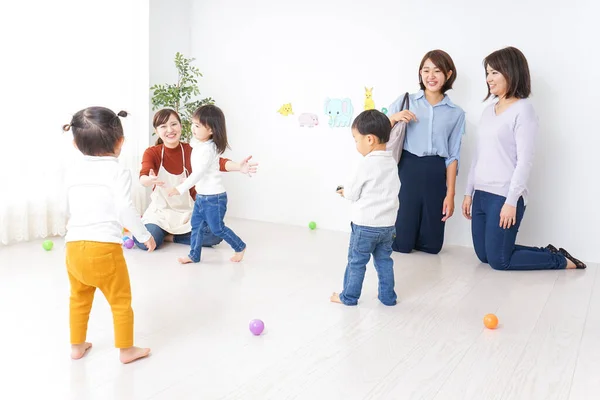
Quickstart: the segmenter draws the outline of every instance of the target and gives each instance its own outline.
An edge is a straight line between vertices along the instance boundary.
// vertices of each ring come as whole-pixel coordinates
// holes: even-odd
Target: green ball
[[[45,240],[42,245],[43,247],[46,251],[50,251],[53,247],[53,242],[50,240]]]
[[[313,221],[311,221],[308,225],[311,230],[317,229],[316,228],[317,224]]]

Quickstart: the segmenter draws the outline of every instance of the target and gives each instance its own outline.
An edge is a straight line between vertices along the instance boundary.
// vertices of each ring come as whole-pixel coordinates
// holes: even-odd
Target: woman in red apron
[[[150,147],[144,152],[140,174],[140,183],[147,187],[153,187],[150,204],[142,218],[145,225],[154,238],[157,248],[166,240],[189,245],[191,228],[190,220],[196,194],[194,188],[190,189],[190,196],[168,196],[168,191],[185,180],[191,171],[190,159],[192,148],[189,144],[181,142],[181,118],[173,109],[162,109],[155,114],[153,121],[155,132],[160,138],[156,145]],[[250,175],[255,173],[257,164],[249,162],[250,156],[238,164],[226,158],[220,158],[220,169],[225,172],[238,171]],[[223,240],[215,235],[206,227],[204,234],[203,246],[210,247],[219,243]],[[145,246],[134,238],[136,245],[140,248],[145,250]]]

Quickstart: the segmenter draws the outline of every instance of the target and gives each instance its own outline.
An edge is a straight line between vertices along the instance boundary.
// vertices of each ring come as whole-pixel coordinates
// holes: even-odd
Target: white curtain
[[[52,2],[37,1],[10,2],[6,11],[11,16],[0,28],[0,35],[11,40],[3,40],[1,51],[7,56],[4,63],[2,98],[1,103],[3,127],[0,131],[3,155],[0,159],[2,186],[0,197],[0,243],[7,244],[19,241],[64,234],[66,222],[63,194],[61,187],[65,172],[73,158],[81,155],[73,148],[71,132],[63,133],[61,126],[70,122],[72,114],[87,106],[106,106],[117,112],[122,109],[132,114],[123,120],[126,140],[119,160],[134,176],[133,200],[141,215],[147,204],[147,191],[137,183],[142,153],[149,143],[149,67],[148,62],[149,18],[149,4],[142,0],[108,0],[101,2],[83,2],[72,0],[56,0]]]

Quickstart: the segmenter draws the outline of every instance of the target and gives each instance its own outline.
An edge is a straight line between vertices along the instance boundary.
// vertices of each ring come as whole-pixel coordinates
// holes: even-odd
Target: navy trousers
[[[446,179],[446,167],[444,158],[437,156],[428,156],[420,157],[404,150],[398,168],[401,185],[399,196],[399,209],[395,225],[396,229],[396,235],[392,247],[395,252],[409,253],[413,250],[423,251],[427,253],[436,254],[440,252],[443,246],[445,222],[442,221],[443,215],[443,202],[447,192]]]

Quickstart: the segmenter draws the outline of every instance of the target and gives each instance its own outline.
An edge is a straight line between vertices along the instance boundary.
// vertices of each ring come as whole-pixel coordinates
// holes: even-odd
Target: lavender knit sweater
[[[494,103],[484,110],[478,129],[478,145],[469,173],[466,195],[472,196],[475,190],[484,191],[506,197],[505,203],[515,207],[521,195],[527,204],[527,183],[534,159],[535,141],[539,127],[538,119],[531,103],[528,99],[520,99],[498,116],[495,112]]]

